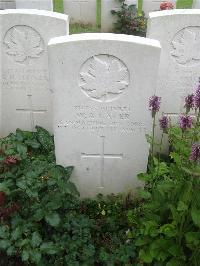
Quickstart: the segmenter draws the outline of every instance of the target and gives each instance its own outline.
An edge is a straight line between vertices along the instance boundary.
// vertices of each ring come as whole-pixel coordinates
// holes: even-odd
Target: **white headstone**
[[[56,155],[57,163],[65,166],[72,165],[76,167],[73,173],[73,180],[77,185],[82,197],[91,197],[99,193],[107,194],[111,193],[126,192],[138,186],[137,174],[146,170],[149,148],[144,135],[151,130],[151,116],[148,107],[148,99],[154,92],[160,52],[159,42],[153,40],[131,36],[99,33],[101,34],[86,34],[74,35],[52,39],[49,44],[51,86],[54,91],[54,128]]]
[[[35,9],[44,10],[53,11],[53,0],[15,0],[16,2],[16,8],[19,9]]]
[[[199,9],[200,7],[200,0],[193,0],[193,8],[196,9],[194,8]]]
[[[8,9],[15,9],[16,7],[15,0],[0,0],[0,8],[1,10]]]
[[[64,13],[68,15],[69,15],[70,21],[70,23],[80,23],[87,24],[96,25],[96,0],[63,0],[64,8]]]
[[[156,39],[160,41],[162,49],[157,89],[157,95],[162,96],[162,106],[161,111],[168,114],[173,117],[177,117],[180,112],[183,112],[184,100],[185,96],[193,91],[197,86],[200,74],[200,54],[199,50],[200,40],[200,10],[189,9],[181,10],[177,9],[172,11],[165,11],[150,13],[150,17],[148,23],[147,37]]]
[[[101,0],[101,31],[104,32],[112,32],[114,28],[114,24],[117,20],[117,17],[111,14],[111,10],[119,11],[120,9],[121,4],[120,3],[118,0]],[[126,0],[126,2],[125,3],[129,5],[137,5],[137,0]]]
[[[160,4],[164,2],[169,2],[173,4],[175,8],[176,6],[176,0],[171,0],[167,1],[163,0],[143,0],[143,10],[147,17],[148,17],[149,13],[155,11],[159,11],[160,9]]]
[[[48,56],[47,55],[47,44],[50,38],[63,35],[68,34],[68,16],[47,11],[31,10],[6,10],[0,12],[0,17],[1,49],[0,62],[1,88],[0,86],[1,96],[0,135],[4,136],[18,128],[26,130],[33,130],[36,124],[42,126],[52,132],[52,117],[51,94],[49,87]]]

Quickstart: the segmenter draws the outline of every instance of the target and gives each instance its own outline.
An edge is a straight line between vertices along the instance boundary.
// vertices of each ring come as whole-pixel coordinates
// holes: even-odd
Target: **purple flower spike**
[[[151,97],[150,96],[149,103],[149,107],[152,112],[152,116],[155,116],[156,112],[158,112],[160,108],[161,101],[161,97],[159,97],[155,95]]]
[[[189,159],[191,160],[189,161],[194,161],[195,162],[200,159],[200,145],[194,144],[193,144],[191,153]]]
[[[200,108],[200,83],[195,93],[194,99],[195,107],[196,109]]]
[[[189,110],[193,108],[194,108],[195,104],[194,99],[194,94],[189,94],[185,99],[185,107],[187,112],[191,111]]]
[[[181,129],[184,130],[188,129],[192,127],[193,120],[191,116],[186,115],[182,114],[179,118],[179,124]]]
[[[164,117],[163,115],[161,119],[159,119],[159,123],[160,127],[163,131],[166,131],[168,129],[169,125],[169,119],[165,114]]]

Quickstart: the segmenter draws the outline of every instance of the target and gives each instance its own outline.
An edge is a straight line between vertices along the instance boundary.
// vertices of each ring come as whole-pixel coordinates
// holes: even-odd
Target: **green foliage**
[[[141,204],[128,212],[128,219],[131,226],[129,237],[136,246],[140,261],[145,264],[154,265],[181,266],[188,265],[195,266],[199,265],[200,257],[200,168],[199,164],[200,158],[196,160],[191,157],[192,145],[200,143],[200,110],[196,110],[196,117],[194,120],[192,128],[182,129],[171,124],[163,133],[160,143],[156,142],[154,137],[147,136],[147,140],[151,147],[156,146],[161,151],[164,133],[168,134],[170,150],[167,160],[162,160],[160,154],[150,153],[149,163],[149,169],[147,173],[142,173],[137,177],[145,183],[144,189],[138,193],[142,199]],[[155,117],[154,119],[154,128],[155,126]]]
[[[117,17],[117,21],[114,25],[114,29],[116,33],[119,33],[131,35],[144,36],[146,35],[146,27],[147,21],[143,12],[138,13],[136,6],[137,5],[127,5],[124,0],[115,0],[121,3],[121,7],[119,11],[112,10],[111,13],[115,16]]]
[[[126,243],[127,239],[125,233],[128,227],[127,214],[127,208],[134,207],[132,199],[113,195],[106,198],[100,196],[95,200],[88,200],[80,201],[77,189],[70,179],[73,170],[73,166],[63,167],[55,164],[54,148],[53,137],[44,129],[40,127],[36,127],[36,132],[28,132],[19,130],[5,138],[0,140],[0,248],[1,256],[0,265],[82,265],[107,265],[108,261],[111,265],[119,264],[120,265],[132,262],[135,257],[134,248],[133,244]]]

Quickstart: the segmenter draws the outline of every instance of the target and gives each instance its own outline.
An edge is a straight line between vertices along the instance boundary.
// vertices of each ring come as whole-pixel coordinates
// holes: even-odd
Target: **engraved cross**
[[[104,173],[105,163],[105,159],[121,159],[123,158],[123,154],[106,154],[105,151],[105,136],[101,136],[101,150],[100,154],[91,154],[83,153],[81,154],[81,158],[99,158],[100,160],[101,165],[100,170],[100,184],[99,188],[103,189],[104,187]]]
[[[48,111],[44,109],[35,109],[33,108],[32,99],[32,95],[30,94],[26,95],[28,96],[29,104],[29,108],[23,108],[19,109],[21,108],[16,109],[16,111],[21,112],[28,112],[30,115],[31,130],[34,131],[36,125],[35,124],[34,118],[34,114],[39,113],[43,114],[44,113]]]

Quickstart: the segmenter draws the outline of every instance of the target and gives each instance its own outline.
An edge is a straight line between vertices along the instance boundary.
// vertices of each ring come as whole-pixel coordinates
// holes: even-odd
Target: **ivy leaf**
[[[60,215],[59,217],[58,213],[49,213],[51,214],[47,214],[45,217],[46,222],[52,226],[55,227],[59,225],[60,221]]]

